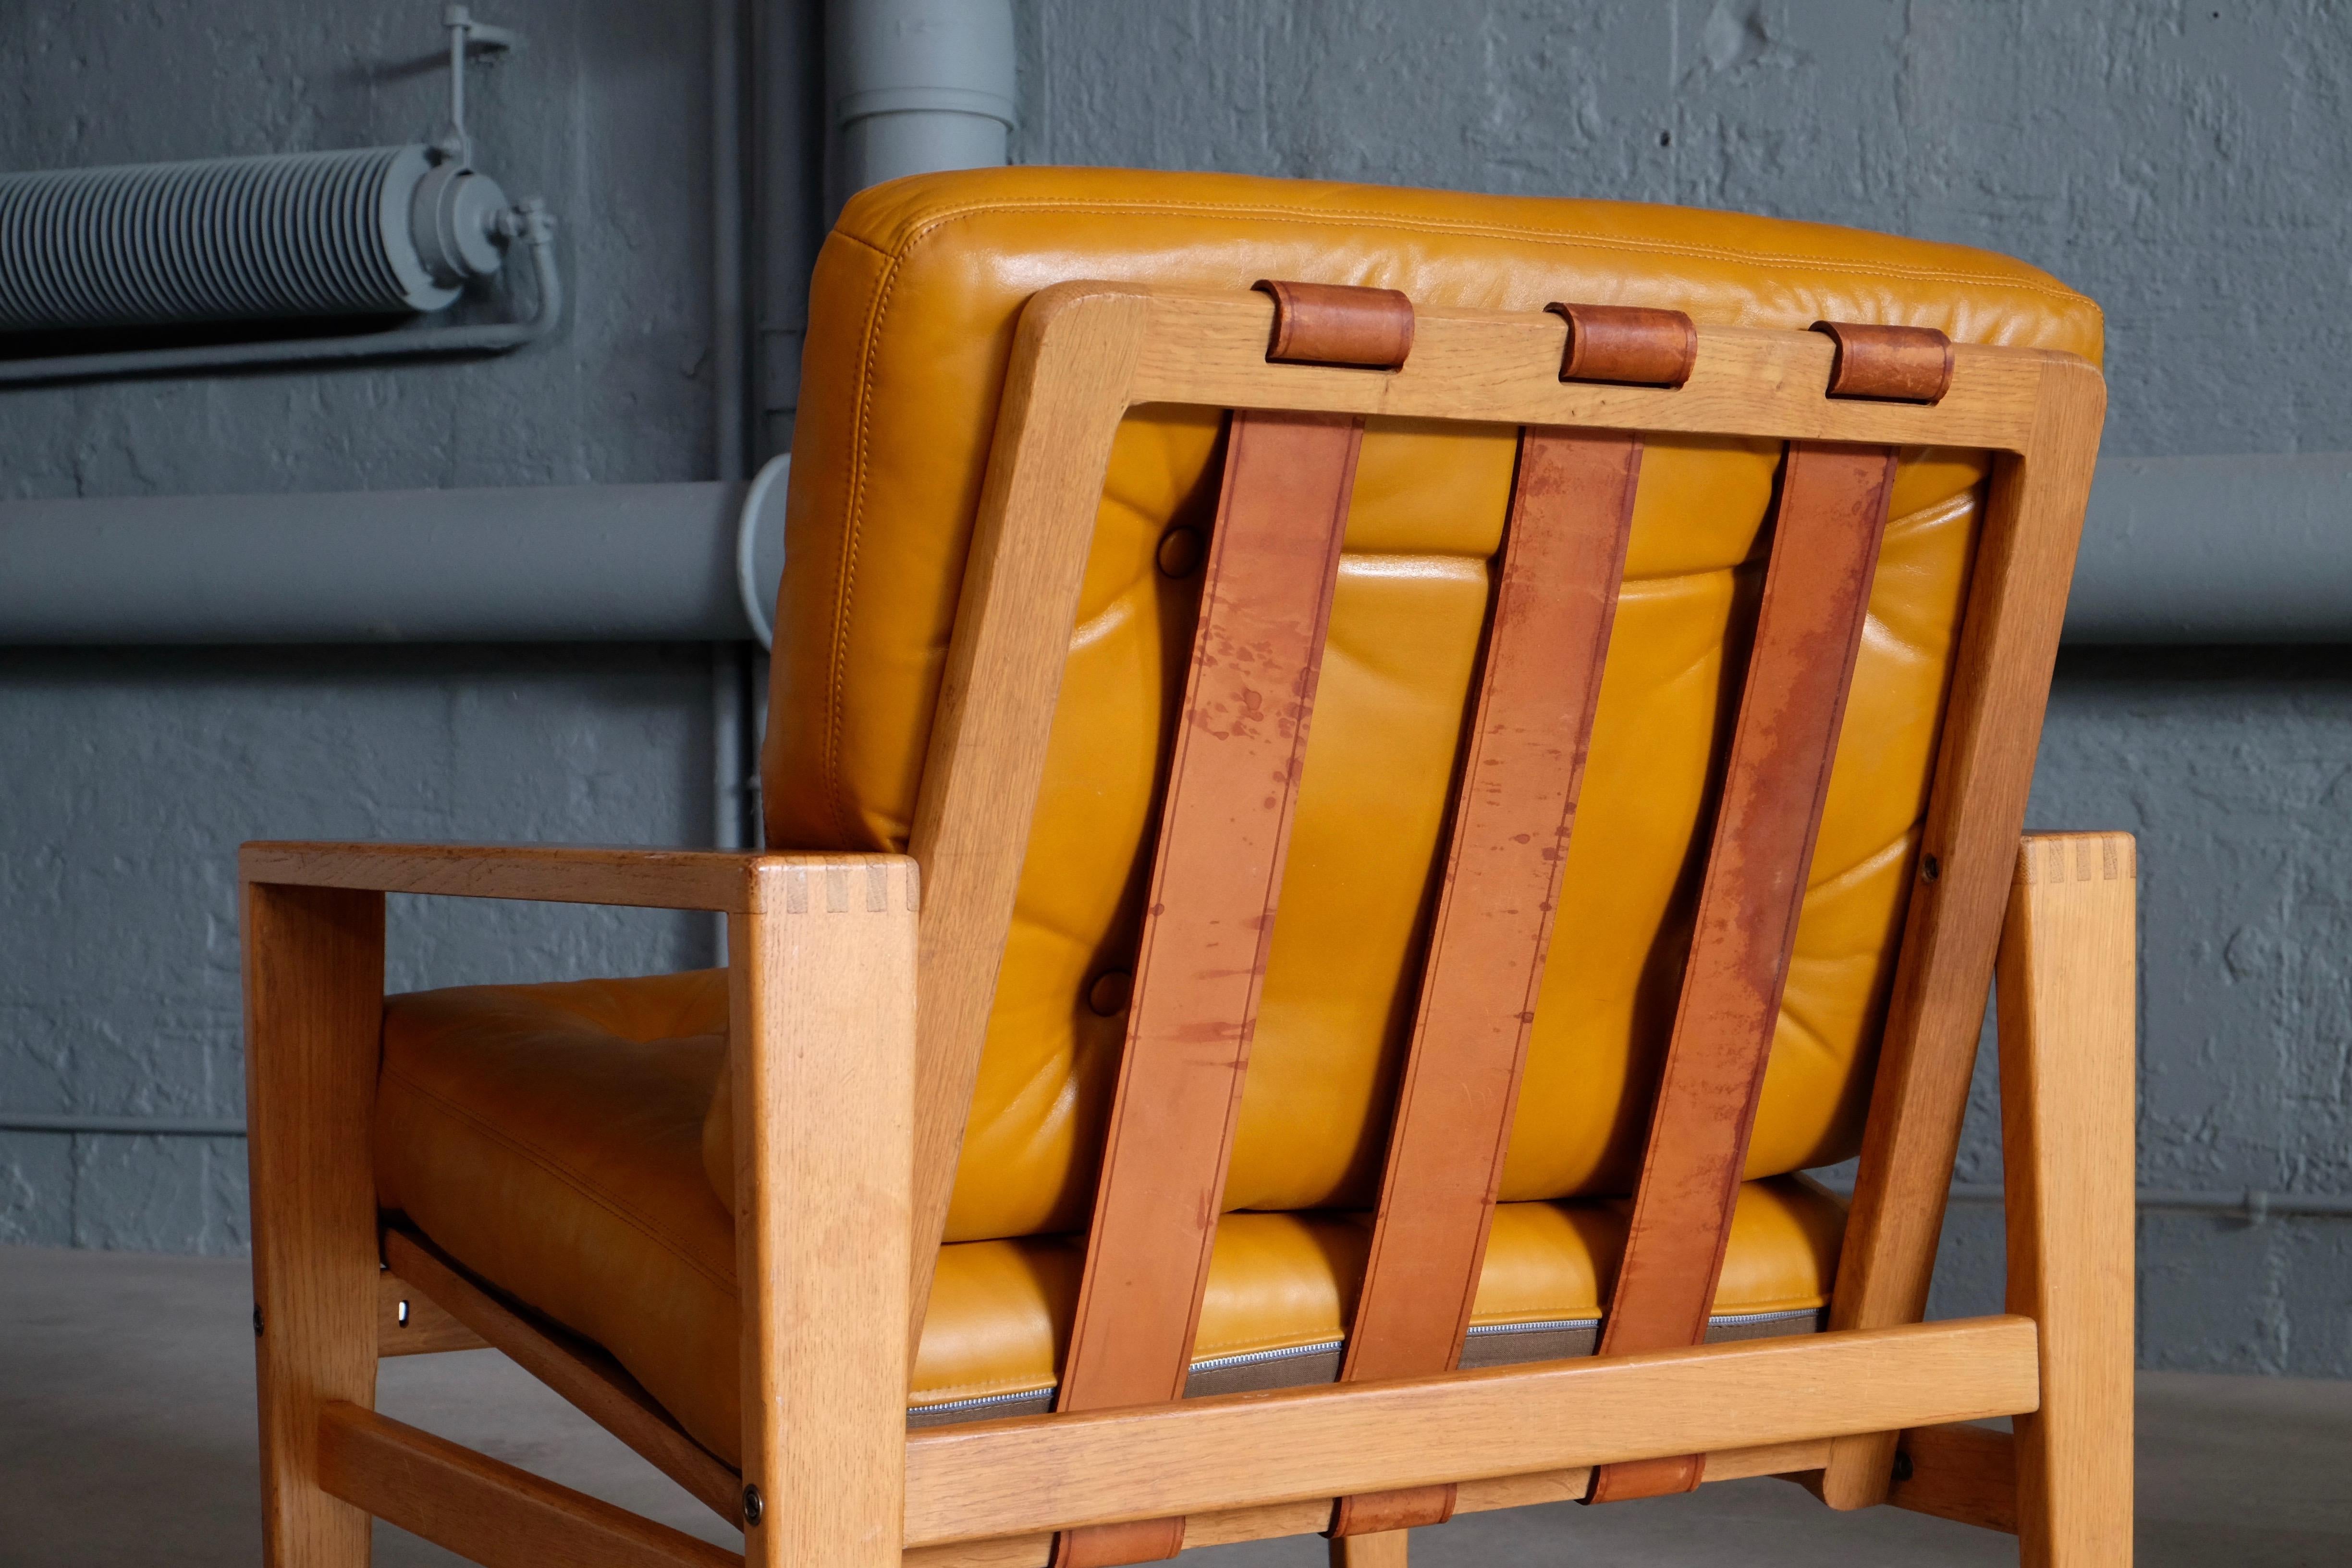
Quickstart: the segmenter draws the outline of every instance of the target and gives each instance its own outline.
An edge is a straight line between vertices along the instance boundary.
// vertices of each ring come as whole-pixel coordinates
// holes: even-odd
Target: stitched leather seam
[[[868,468],[875,368],[883,338],[882,324],[887,311],[899,270],[899,258],[889,257],[868,310],[865,352],[859,380],[849,504],[849,525],[844,531],[842,558],[836,586],[836,619],[828,682],[830,695],[824,770],[829,805],[839,843],[855,843],[841,754],[845,710],[848,649],[854,619],[857,552],[861,539]]]
[[[983,1397],[992,1394],[1047,1393],[1057,1385],[1057,1380],[1050,1376],[1041,1381],[1034,1376],[1001,1378],[997,1380],[948,1384],[930,1388],[919,1387],[910,1391],[911,1397],[908,1408],[918,1412],[968,1398]]]
[[[1270,1340],[1254,1336],[1232,1337],[1208,1343],[1195,1342],[1190,1360],[1193,1362],[1213,1359],[1225,1354],[1301,1349],[1321,1346],[1339,1349],[1343,1342],[1340,1331],[1335,1328],[1318,1331],[1307,1334],[1279,1337]]]
[[[914,1387],[908,1409],[920,1412],[967,1399],[1003,1394],[1044,1394],[1057,1388],[1059,1380],[1050,1377],[1041,1380],[1033,1374]],[[1319,1351],[1339,1354],[1345,1342],[1335,1330],[1307,1338],[1261,1343],[1246,1339],[1227,1341],[1214,1345],[1196,1345],[1188,1363],[1188,1373],[1198,1374],[1202,1363],[1219,1359],[1220,1354]],[[1580,1327],[1595,1327],[1602,1321],[1597,1307],[1472,1320],[1471,1330],[1504,1331],[1570,1321]],[[1709,1312],[1710,1323],[1727,1318],[1771,1317],[1822,1310],[1828,1305],[1827,1298],[1817,1293],[1801,1299],[1793,1297],[1742,1305],[1727,1312],[1719,1300]]]
[[[738,1295],[735,1282],[718,1274],[681,1249],[647,1223],[551,1161],[546,1154],[428,1088],[389,1063],[382,1069],[384,1076],[488,1138],[519,1154],[678,1259],[687,1268],[703,1277],[732,1300]]]
[[[1734,262],[1782,265],[1891,279],[1977,284],[2018,289],[2090,307],[2104,325],[2104,313],[2096,301],[2060,284],[2041,284],[1992,273],[1920,267],[1899,263],[1868,264],[1787,252],[1752,251],[1684,242],[1644,240],[1510,226],[1452,222],[1379,210],[1357,212],[1260,204],[1076,202],[1044,199],[1003,199],[936,213],[899,241],[898,256],[905,257],[939,227],[968,217],[1011,211],[1057,211],[1115,216],[1224,215],[1292,220],[1328,226],[1385,226],[1414,232],[1516,239],[1570,247],[1583,247],[1652,255],[1672,255]],[[887,248],[862,237],[851,236],[868,248],[887,253]]]

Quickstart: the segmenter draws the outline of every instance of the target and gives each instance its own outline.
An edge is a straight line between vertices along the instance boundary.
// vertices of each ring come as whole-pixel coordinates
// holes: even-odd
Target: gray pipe
[[[838,150],[842,195],[899,176],[951,169],[1000,165],[1007,161],[1010,132],[1015,122],[1015,47],[1011,0],[832,0],[826,14],[829,85]]]
[[[783,464],[777,461],[758,483],[222,497],[130,498],[0,502],[0,645],[412,640],[765,639],[782,563]],[[2065,630],[2073,644],[2352,642],[2352,454],[2113,460],[2099,469]]]
[[[2066,642],[2085,645],[2318,643],[2352,641],[2352,452],[2300,455],[2108,458],[2098,468],[2064,626]]]
[[[131,1136],[246,1138],[247,1129],[242,1121],[224,1119],[167,1118],[68,1113],[61,1114],[0,1111],[0,1131],[111,1134]]]
[[[2281,1193],[2257,1189],[2182,1189],[2141,1187],[2135,1192],[2136,1207],[2142,1212],[2172,1212],[2236,1216],[2254,1225],[2277,1217],[2352,1218],[2352,1195]],[[2005,1189],[2001,1184],[1954,1183],[1948,1191],[1952,1203],[2000,1205],[2005,1200]],[[1843,1198],[1853,1194],[1850,1184],[1823,1183]]]
[[[0,644],[175,644],[743,639],[752,637],[736,576],[739,515],[746,486],[711,483],[12,501],[0,504]]]

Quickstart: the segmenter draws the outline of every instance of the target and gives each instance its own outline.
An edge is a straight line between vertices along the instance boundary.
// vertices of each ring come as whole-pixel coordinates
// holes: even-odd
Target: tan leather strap
[[[1705,1339],[1772,1038],[1886,517],[1895,459],[1889,447],[1791,442],[1788,451],[1764,593],[1700,897],[1693,941],[1623,1255],[1598,1352],[1604,1357],[1698,1344]],[[1692,1489],[1700,1479],[1699,1456],[1619,1463],[1596,1469],[1588,1502]]]
[[[1522,437],[1517,479],[1445,868],[1363,1282],[1340,1380],[1361,1381],[1441,1373],[1456,1368],[1472,1312],[1543,970],[1625,556],[1642,445],[1630,434],[1530,427]],[[1437,1523],[1451,1516],[1455,1489],[1439,1486],[1339,1499],[1328,1534],[1340,1537]]]
[[[1360,418],[1327,414],[1238,412],[1232,418],[1220,510],[1212,539],[1191,670],[1177,733],[1083,1281],[1055,1408],[1072,1412],[1171,1401],[1182,1395],[1208,1268],[1299,781],[1361,431]],[[1087,1528],[1062,1534],[1055,1561],[1064,1568],[1087,1568],[1171,1557],[1182,1546],[1182,1519]]]

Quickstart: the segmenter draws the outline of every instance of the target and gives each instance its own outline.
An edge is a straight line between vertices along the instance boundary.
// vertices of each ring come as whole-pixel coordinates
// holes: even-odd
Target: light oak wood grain
[[[1266,295],[1092,284],[1065,287],[1150,299],[1129,395],[1132,402],[1322,410],[1386,416],[1656,432],[1674,431],[1895,445],[1937,444],[2024,451],[2032,438],[2042,372],[2053,363],[2082,363],[2070,355],[1958,344],[1951,388],[1936,405],[1831,400],[1825,396],[1834,348],[1828,337],[1815,332],[1699,325],[1694,374],[1680,389],[1560,382],[1567,324],[1558,316],[1417,307],[1412,353],[1402,370],[1380,374],[1307,365],[1269,365],[1265,359],[1274,306]]]
[[[573,846],[254,842],[241,847],[240,871],[247,881],[418,894],[716,910],[746,909],[750,873],[760,856],[740,852]]]
[[[1016,333],[932,727],[909,847],[923,873],[928,911],[921,932],[913,1248],[906,1331],[910,1350],[919,1342],[1032,819],[1112,441],[1129,404],[1130,374],[1147,310],[1142,297],[1081,285],[1045,289],[1028,303]]]
[[[2042,395],[2025,454],[1997,457],[1907,913],[1832,1302],[1832,1329],[1871,1328],[1916,1321],[1924,1312],[2017,842],[2021,826],[2105,407],[2105,386],[2095,369],[2059,357],[2043,363]],[[1895,1440],[1890,1431],[1840,1441],[1822,1481],[1824,1500],[1842,1509],[1884,1501]]]
[[[356,1405],[336,1402],[321,1412],[318,1437],[322,1483],[363,1523],[370,1513],[489,1568],[742,1568],[743,1559],[725,1550]]]
[[[2011,1435],[1989,1427],[1964,1424],[1917,1428],[1902,1434],[1898,1451],[1908,1470],[1901,1463],[1886,1500],[1896,1506],[2011,1534],[2018,1532],[2015,1450]]]
[[[422,1238],[394,1228],[384,1235],[384,1253],[392,1269],[410,1282],[411,1298],[424,1297],[475,1342],[497,1348],[730,1522],[740,1521],[739,1474],[688,1437],[669,1415],[612,1357],[598,1347],[521,1316],[464,1275]]]
[[[1331,1508],[1327,1500],[1314,1500],[1196,1514],[1187,1519],[1186,1549],[1320,1532],[1329,1521]],[[1582,1500],[1590,1486],[1591,1467],[1473,1479],[1458,1485],[1455,1515]],[[905,1568],[1044,1568],[1054,1537],[1044,1532],[908,1550]],[[1829,1439],[1718,1451],[1707,1456],[1704,1479],[1709,1482],[1818,1469],[1827,1461]]]
[[[1401,1529],[1331,1539],[1328,1544],[1329,1568],[1408,1568],[1411,1530]]]
[[[908,1543],[918,1545],[1293,1500],[1960,1420],[2031,1409],[2037,1399],[2033,1325],[2013,1316],[1757,1342],[1401,1381],[1206,1398],[1128,1411],[1020,1418],[914,1433],[908,1441]]]
[[[439,1306],[430,1296],[388,1268],[379,1276],[377,1353],[381,1357],[489,1349],[488,1342]]]
[[[733,1073],[745,1491],[746,1562],[754,1568],[898,1568],[903,1512],[915,1053],[918,886],[912,860],[876,857],[860,867],[775,865],[762,871],[751,910],[730,917],[730,1069]]]
[[[2128,834],[2030,835],[2021,849],[2000,958],[1998,1001],[2010,1309],[2040,1324],[2041,1406],[2016,1420],[2017,1523],[2022,1568],[2126,1568],[2132,1560],[2137,1030],[2135,843]]]
[[[265,1562],[274,1568],[364,1568],[371,1549],[367,1516],[320,1489],[318,1438],[320,1415],[330,1403],[373,1405],[377,1361],[378,1260],[369,1130],[374,1098],[383,972],[383,900],[373,892],[247,883],[241,888],[253,1265]]]

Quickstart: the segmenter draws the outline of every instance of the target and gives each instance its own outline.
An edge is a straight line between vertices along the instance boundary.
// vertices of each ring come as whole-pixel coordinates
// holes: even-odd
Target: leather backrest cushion
[[[1821,318],[1938,327],[1964,341],[2100,353],[2096,307],[2036,270],[1982,252],[1787,222],[1666,207],[1465,195],[1233,176],[1011,168],[904,179],[856,197],[821,254],[812,297],[763,770],[769,844],[797,848],[904,848],[1014,323],[1024,300],[1046,284],[1084,278],[1243,289],[1261,276],[1396,288],[1424,304],[1534,311],[1551,300],[1675,307],[1705,322],[1801,328]],[[1514,465],[1512,429],[1373,420],[1366,435],[1226,1201],[1229,1208],[1364,1207],[1374,1196],[1449,785]],[[1773,443],[1660,438],[1648,446],[1589,767],[1502,1191],[1510,1201],[1629,1190],[1685,952],[1712,781],[1729,737],[1780,454]],[[1216,410],[1139,408],[1121,426],[1105,492],[948,1229],[950,1241],[1067,1229],[1084,1224],[1125,1023],[1089,1007],[1094,980],[1132,963],[1156,787],[1183,677],[1198,580],[1163,576],[1155,557],[1168,529],[1212,523],[1223,419]],[[1752,1177],[1833,1162],[1856,1147],[1982,500],[1984,454],[1906,452],[1747,1173]]]

